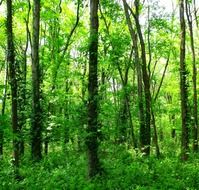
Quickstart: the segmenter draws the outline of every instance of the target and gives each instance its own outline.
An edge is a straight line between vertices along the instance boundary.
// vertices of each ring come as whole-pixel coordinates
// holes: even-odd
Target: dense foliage
[[[197,75],[199,46],[198,39],[198,13],[199,3],[195,0],[165,1],[159,0],[74,0],[0,0],[0,156],[0,189],[199,189],[198,123],[198,79]]]

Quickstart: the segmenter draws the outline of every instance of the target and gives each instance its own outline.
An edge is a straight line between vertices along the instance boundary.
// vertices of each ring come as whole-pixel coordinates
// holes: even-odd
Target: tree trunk
[[[7,90],[8,74],[8,65],[9,64],[5,63],[5,73],[4,84],[4,88],[2,102],[1,116],[4,117],[5,113],[6,102]],[[3,156],[3,149],[4,137],[4,133],[3,122],[2,124],[1,122],[2,126],[0,126],[0,157]]]
[[[127,136],[128,120],[128,110],[127,106],[128,100],[127,96],[128,96],[125,87],[126,89],[126,85],[124,85],[123,88],[124,94],[121,101],[121,106],[118,117],[119,119],[119,128],[118,132],[119,142],[121,144],[127,142]]]
[[[14,165],[14,169],[15,177],[18,178],[19,178],[19,161],[20,157],[19,150],[19,141],[20,135],[19,131],[18,118],[18,112],[17,108],[18,104],[17,99],[17,89],[18,89],[17,85],[16,66],[15,56],[14,49],[13,35],[12,18],[12,2],[11,0],[7,0],[7,60],[9,67],[10,82],[11,88],[11,97],[12,111],[12,120],[13,140],[13,153],[14,159],[13,163]]]
[[[152,121],[151,122],[153,126],[154,130],[154,135],[153,139],[154,137],[154,142],[156,149],[156,155],[158,159],[160,156],[160,150],[158,140],[158,136],[157,129],[156,125],[154,112],[152,108],[151,109]]]
[[[141,148],[142,152],[146,155],[150,155],[150,146],[151,136],[150,132],[151,108],[151,101],[150,84],[149,75],[147,71],[147,67],[146,54],[145,45],[139,21],[139,8],[140,4],[139,0],[135,0],[135,8],[136,13],[133,12],[133,11],[126,2],[126,0],[123,0],[124,7],[128,25],[129,26],[129,30],[131,34],[132,40],[135,46],[136,42],[136,36],[134,30],[133,30],[128,11],[128,9],[130,10],[134,18],[138,35],[139,37],[141,49],[141,58],[142,62],[141,66],[142,70],[142,77],[144,85],[145,105],[145,115],[144,120],[145,118],[144,124],[142,123],[143,119],[143,117],[144,116],[140,115],[140,138]],[[139,79],[138,80],[138,93],[141,93],[141,83]],[[142,104],[142,100],[139,100],[139,102],[140,114],[141,114],[142,108],[141,109]],[[137,58],[138,60],[136,61],[139,61],[139,57]],[[137,54],[136,57],[138,56]]]
[[[100,164],[98,156],[98,79],[97,75],[98,71],[97,72],[98,58],[98,29],[99,25],[98,20],[98,8],[99,0],[90,0],[90,37],[89,58],[89,66],[88,97],[89,97],[88,102],[88,130],[87,128],[88,135],[86,141],[87,146],[88,150],[89,168],[89,177],[91,178],[95,176],[100,173]]]
[[[39,39],[40,19],[40,0],[34,0],[33,15],[33,26],[32,47],[32,87],[33,92],[32,113],[32,118],[31,135],[32,139],[31,140],[31,151],[33,160],[38,161],[42,158],[42,123],[41,96],[41,92],[40,85],[41,79],[40,81],[41,75],[40,77],[41,71],[40,73],[39,58]]]
[[[25,48],[23,51],[23,59],[19,77],[19,83],[18,88],[19,90],[18,95],[20,98],[18,101],[19,120],[19,124],[20,136],[21,136],[19,144],[20,153],[20,157],[24,155],[24,137],[23,128],[25,127],[26,123],[27,116],[26,113],[26,107],[27,103],[26,94],[27,93],[26,89],[27,67],[27,54],[29,42],[30,37],[29,34],[29,29],[28,27],[31,8],[29,2],[28,3],[28,7],[27,18],[25,19],[26,29],[26,43]]]
[[[145,117],[144,113],[143,96],[143,91],[142,78],[141,63],[140,65],[139,53],[137,40],[137,36],[134,29],[133,28],[132,24],[128,10],[128,3],[127,5],[126,0],[123,0],[123,2],[125,13],[126,19],[128,26],[131,37],[133,43],[134,49],[134,55],[136,66],[137,74],[138,92],[138,96],[139,118],[140,130],[145,128]]]
[[[193,80],[193,115],[194,120],[193,123],[193,151],[196,152],[198,151],[198,114],[197,91],[197,71],[196,64],[195,47],[194,41],[193,28],[193,21],[191,13],[190,4],[190,3],[186,1],[186,11],[188,23],[190,36],[190,42],[192,54],[192,60]]]
[[[188,148],[189,150],[188,143],[188,102],[187,77],[187,73],[185,59],[185,42],[186,30],[184,14],[184,0],[180,0],[180,22],[181,34],[180,53],[180,86],[181,104],[181,114],[182,126],[181,145],[181,159],[183,160],[187,160],[188,158]]]
[[[65,123],[64,130],[64,145],[66,150],[67,144],[67,142],[68,144],[70,139],[69,124],[69,98],[68,96],[70,87],[69,82],[69,81],[66,76],[65,92],[66,94],[65,100],[64,113],[65,122],[64,125]]]
[[[142,33],[141,28],[139,21],[139,8],[140,4],[139,0],[135,0],[135,3],[136,13],[134,16],[135,21],[138,34],[140,42],[141,50],[142,68],[142,74],[144,86],[145,102],[145,127],[140,129],[140,139],[143,152],[145,155],[149,155],[150,153],[151,132],[150,127],[151,121],[151,101],[150,84],[149,75],[147,71],[147,67],[146,54],[145,45]]]

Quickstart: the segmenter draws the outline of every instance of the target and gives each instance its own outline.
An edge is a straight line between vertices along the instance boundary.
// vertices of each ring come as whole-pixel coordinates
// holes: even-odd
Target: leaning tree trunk
[[[97,75],[98,55],[98,29],[99,25],[98,20],[98,8],[99,0],[90,0],[90,37],[89,58],[89,66],[88,97],[89,97],[88,102],[88,127],[87,131],[88,133],[86,141],[87,146],[88,150],[89,168],[89,177],[91,178],[95,176],[100,173],[100,164],[98,156],[98,79]]]
[[[41,104],[41,97],[40,80],[41,76],[40,75],[39,54],[39,39],[40,19],[40,0],[34,0],[33,15],[33,26],[32,47],[32,88],[33,92],[32,111],[32,116],[31,137],[31,151],[33,160],[38,161],[42,158],[42,120],[41,115],[42,117]]]
[[[187,80],[187,73],[185,59],[185,42],[186,30],[184,14],[184,0],[180,0],[180,22],[181,34],[180,53],[180,86],[181,104],[181,112],[182,128],[181,147],[181,159],[183,160],[187,160],[188,158],[188,148],[189,150],[188,143],[188,99]]]
[[[15,177],[18,178],[19,176],[19,170],[18,172],[19,164],[19,156],[20,158],[19,151],[19,140],[20,136],[18,123],[17,96],[17,79],[15,55],[14,48],[13,35],[12,16],[12,0],[7,0],[7,60],[9,67],[9,71],[11,90],[11,96],[12,118],[13,141],[13,148],[14,154],[13,152],[14,159],[14,163],[13,161],[14,167]]]

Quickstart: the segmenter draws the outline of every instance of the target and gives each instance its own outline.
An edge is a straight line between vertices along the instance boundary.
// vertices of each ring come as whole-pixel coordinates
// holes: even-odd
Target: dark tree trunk
[[[8,65],[9,64],[5,63],[5,73],[4,86],[4,90],[3,94],[2,103],[1,116],[4,117],[5,113],[6,102],[7,90],[8,74]],[[1,125],[0,128],[0,157],[3,156],[3,150],[4,136],[4,132],[3,123],[0,124]]]
[[[90,0],[90,37],[89,58],[89,66],[88,97],[89,97],[88,102],[88,130],[87,128],[88,135],[86,141],[87,146],[88,150],[89,168],[89,177],[91,178],[95,176],[100,173],[100,164],[98,154],[98,79],[97,75],[98,71],[97,72],[98,58],[98,29],[99,25],[98,20],[98,8],[99,0]]]
[[[193,151],[196,152],[198,151],[198,114],[197,91],[197,69],[196,64],[195,47],[194,41],[193,26],[193,21],[191,13],[190,3],[187,0],[186,3],[186,11],[188,23],[190,36],[190,42],[192,54],[192,60],[193,80],[193,119]]]
[[[20,155],[19,152],[19,140],[20,136],[18,123],[17,96],[17,79],[15,55],[14,48],[13,36],[12,19],[12,2],[11,0],[7,0],[7,60],[9,67],[9,74],[10,78],[11,92],[12,116],[12,120],[13,140],[13,150],[14,162],[13,160],[15,176],[17,179],[19,176],[19,170],[18,172]]]
[[[188,158],[188,148],[189,150],[188,143],[188,103],[187,76],[187,72],[185,60],[185,42],[186,30],[184,14],[184,0],[180,0],[180,22],[181,34],[180,53],[180,86],[181,104],[181,114],[182,126],[181,145],[181,159],[183,160],[187,160]]]
[[[44,147],[44,151],[45,155],[48,155],[49,141],[49,134],[47,128],[45,131]]]
[[[42,158],[42,123],[41,96],[41,91],[40,86],[41,80],[41,76],[39,61],[39,40],[40,20],[40,0],[34,0],[33,13],[33,26],[32,47],[32,87],[33,93],[32,112],[32,116],[31,137],[31,151],[33,160],[38,161]]]
[[[145,45],[142,33],[141,28],[139,21],[139,8],[140,4],[139,0],[135,0],[136,13],[134,16],[137,30],[140,42],[141,50],[142,69],[142,74],[144,86],[145,104],[145,124],[144,128],[141,128],[140,131],[140,136],[141,146],[144,154],[149,155],[150,153],[151,131],[150,129],[151,119],[151,103],[150,84],[149,75],[147,71],[147,67],[146,54]]]

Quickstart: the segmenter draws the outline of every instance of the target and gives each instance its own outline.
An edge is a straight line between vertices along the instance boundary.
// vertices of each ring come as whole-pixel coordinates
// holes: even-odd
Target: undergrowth
[[[144,157],[141,155],[137,155],[132,151],[128,150],[123,146],[110,146],[110,144],[108,149],[101,150],[100,155],[104,171],[103,175],[99,176],[92,180],[89,180],[86,174],[87,172],[87,159],[86,154],[75,151],[69,151],[66,153],[59,151],[50,153],[39,163],[30,164],[30,160],[27,155],[21,163],[20,172],[23,179],[18,182],[14,180],[13,175],[11,161],[6,158],[0,161],[2,168],[0,172],[0,189],[5,190],[13,189],[48,190],[64,189],[75,190],[120,190],[131,189],[136,190],[155,189],[159,190],[163,189],[167,190],[171,189],[181,190],[185,189],[190,190],[199,189],[199,155],[190,155],[189,161],[185,162],[181,162],[177,156],[169,157],[163,157],[159,159],[152,156],[149,158]]]

